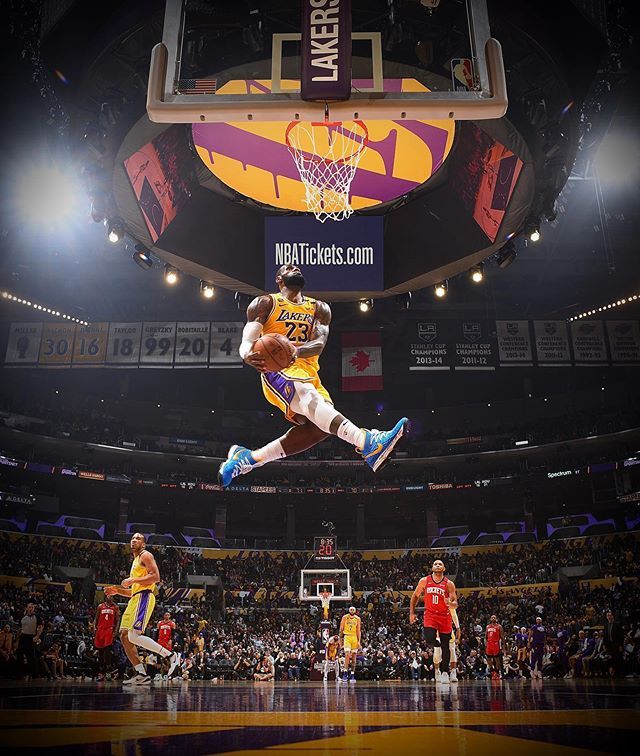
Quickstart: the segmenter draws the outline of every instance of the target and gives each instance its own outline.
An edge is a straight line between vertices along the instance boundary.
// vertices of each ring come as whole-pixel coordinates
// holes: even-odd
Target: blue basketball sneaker
[[[221,463],[218,472],[218,478],[219,482],[223,487],[227,488],[236,476],[247,473],[259,464],[252,457],[250,450],[244,447],[237,445],[232,445],[229,450],[227,459]]]
[[[384,464],[398,442],[408,429],[409,422],[407,417],[402,417],[390,431],[381,431],[374,429],[365,431],[366,435],[364,446],[358,452],[372,469],[375,472]]]

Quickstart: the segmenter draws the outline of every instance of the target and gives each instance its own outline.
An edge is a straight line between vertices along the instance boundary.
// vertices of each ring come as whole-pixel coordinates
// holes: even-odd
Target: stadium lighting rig
[[[631,295],[625,298],[620,299],[599,307],[581,313],[568,319],[569,322],[571,322],[598,314],[639,300],[640,298],[640,293]]]
[[[86,326],[89,325],[88,321],[83,320],[48,307],[14,295],[7,291],[3,290],[1,294],[2,299],[33,308],[35,310],[68,320],[75,323]]]

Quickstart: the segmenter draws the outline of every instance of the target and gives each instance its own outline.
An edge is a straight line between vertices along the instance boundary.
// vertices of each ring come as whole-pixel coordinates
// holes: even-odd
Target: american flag
[[[178,92],[182,94],[191,94],[195,95],[200,94],[215,94],[217,86],[217,79],[180,79],[178,83]]]

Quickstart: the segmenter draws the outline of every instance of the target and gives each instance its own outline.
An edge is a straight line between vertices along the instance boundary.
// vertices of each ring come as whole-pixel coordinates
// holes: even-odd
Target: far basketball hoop
[[[362,120],[341,122],[326,121],[322,122],[291,121],[286,131],[286,144],[294,160],[305,189],[307,209],[321,222],[328,220],[341,221],[351,216],[353,210],[349,202],[350,188],[361,157],[366,149],[368,141],[368,129]]]

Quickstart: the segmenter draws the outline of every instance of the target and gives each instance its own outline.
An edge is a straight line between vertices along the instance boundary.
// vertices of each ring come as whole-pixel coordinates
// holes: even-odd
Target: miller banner
[[[379,216],[354,216],[339,223],[322,224],[308,216],[290,217],[265,217],[265,291],[274,291],[276,271],[283,265],[294,265],[299,266],[306,280],[305,290],[315,292],[335,292],[348,291],[377,292],[384,290],[383,267],[383,218]]]

